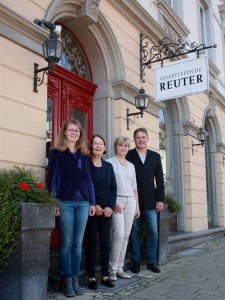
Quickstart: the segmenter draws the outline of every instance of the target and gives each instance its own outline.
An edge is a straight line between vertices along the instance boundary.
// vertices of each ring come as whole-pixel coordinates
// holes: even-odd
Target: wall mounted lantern
[[[48,67],[42,68],[43,69],[38,69],[39,64],[35,63],[34,64],[34,70],[33,87],[33,91],[38,93],[37,86],[39,86],[43,83],[44,79],[44,75],[46,74],[48,70],[53,73],[55,64],[59,62],[61,57],[62,49],[63,44],[61,40],[58,40],[58,35],[60,34],[62,26],[54,24],[48,21],[36,19],[35,18],[34,23],[42,27],[42,26],[45,27],[50,30],[50,34],[48,39],[42,44],[44,58],[48,63]],[[41,73],[39,72],[43,72],[42,79],[38,77],[38,73]]]
[[[225,165],[225,156],[223,155],[222,160],[223,168]]]
[[[145,94],[145,89],[144,91],[143,86],[139,91],[139,96],[138,94],[135,98],[135,104],[136,108],[140,110],[140,112],[133,113],[129,113],[129,109],[127,109],[127,119],[126,117],[127,123],[127,130],[130,130],[129,125],[133,124],[137,115],[138,118],[140,114],[142,119],[144,111],[148,106],[149,97]],[[133,116],[134,116],[133,120],[130,118],[128,117]]]
[[[205,143],[206,139],[207,133],[203,128],[200,128],[198,134],[197,132],[197,137],[200,143],[194,144],[192,140],[192,154],[193,156],[195,151],[196,152],[197,150],[194,151],[194,147],[196,146],[199,147],[197,146],[201,146],[203,147]]]

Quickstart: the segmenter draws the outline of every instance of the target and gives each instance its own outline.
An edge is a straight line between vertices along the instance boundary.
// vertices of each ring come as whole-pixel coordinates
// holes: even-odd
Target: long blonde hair
[[[79,150],[83,155],[89,155],[89,152],[87,139],[85,135],[84,130],[79,121],[74,119],[73,119],[66,121],[61,127],[55,143],[55,148],[62,152],[66,150],[67,148],[67,139],[65,135],[65,133],[67,129],[70,124],[73,124],[77,126],[80,132],[80,136],[75,146],[75,151]]]

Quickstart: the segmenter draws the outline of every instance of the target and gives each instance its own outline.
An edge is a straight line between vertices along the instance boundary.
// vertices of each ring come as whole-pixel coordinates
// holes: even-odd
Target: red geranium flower
[[[41,190],[43,189],[43,187],[41,183],[36,183],[35,187],[36,185],[36,189],[37,188]]]
[[[29,189],[29,188],[28,184],[24,181],[25,182],[21,182],[19,185],[20,189],[23,190],[28,191]]]

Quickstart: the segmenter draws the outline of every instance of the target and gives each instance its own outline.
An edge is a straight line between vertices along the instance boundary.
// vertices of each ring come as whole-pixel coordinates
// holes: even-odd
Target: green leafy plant
[[[11,169],[0,169],[0,265],[1,267],[5,265],[8,257],[14,250],[18,240],[20,236],[20,222],[19,203],[24,202],[35,203],[39,203],[45,205],[54,206],[57,202],[48,191],[44,185],[39,181],[39,177],[38,173],[31,169],[27,169],[16,166]]]
[[[168,210],[170,214],[178,214],[180,212],[181,208],[180,204],[177,201],[172,194],[167,192],[165,195],[165,204],[169,205],[168,206]]]

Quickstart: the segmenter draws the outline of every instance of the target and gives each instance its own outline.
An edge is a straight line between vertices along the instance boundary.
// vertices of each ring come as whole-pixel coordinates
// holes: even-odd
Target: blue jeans
[[[155,210],[143,210],[142,213],[144,217],[147,227],[147,263],[150,264],[155,264],[157,259],[157,250],[158,238],[157,217],[157,211]],[[130,249],[133,262],[139,262],[141,258],[140,242],[139,237],[140,218],[136,219],[134,219],[132,227],[132,229],[130,237]]]
[[[61,243],[59,253],[59,273],[61,278],[65,278],[70,277],[73,275],[79,275],[80,266],[82,251],[82,243],[89,212],[89,201],[74,201],[63,201],[60,205],[60,216],[57,218],[60,235],[60,239]]]

